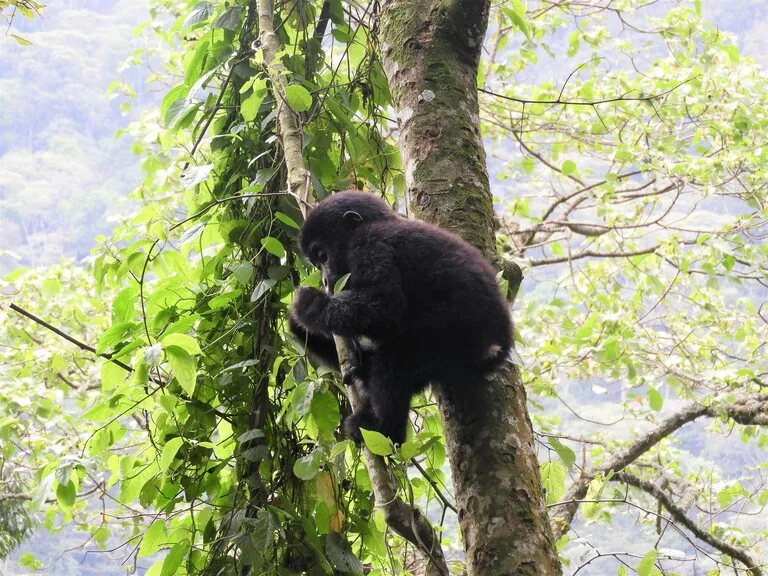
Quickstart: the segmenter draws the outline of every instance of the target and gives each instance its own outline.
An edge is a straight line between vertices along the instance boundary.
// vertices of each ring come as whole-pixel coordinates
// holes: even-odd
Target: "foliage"
[[[528,269],[515,312],[526,378],[541,446],[542,476],[553,517],[562,513],[561,500],[582,499],[579,519],[566,519],[559,544],[564,560],[583,573],[670,573],[693,564],[724,573],[744,563],[733,551],[765,557],[765,422],[766,270],[766,73],[739,52],[733,38],[702,19],[697,1],[659,10],[637,0],[591,4],[512,2],[498,8],[480,76],[483,127],[489,143],[505,153],[495,186],[501,202],[499,248]],[[75,520],[104,548],[115,528],[131,562],[152,560],[151,574],[210,572],[230,574],[247,565],[262,573],[416,572],[412,552],[392,535],[372,501],[371,483],[357,450],[336,431],[348,407],[341,386],[331,375],[314,372],[285,332],[284,313],[297,283],[318,284],[319,279],[296,254],[297,203],[284,189],[285,168],[275,128],[275,104],[259,47],[253,2],[167,2],[155,2],[140,59],[163,59],[166,67],[151,78],[169,86],[160,108],[130,126],[145,178],[133,195],[138,209],[93,252],[93,278],[65,264],[47,274],[20,272],[5,281],[23,292],[13,299],[113,360],[78,351],[49,332],[3,310],[3,404],[12,409],[0,429],[5,467],[20,471],[30,504],[53,530]],[[301,120],[305,159],[317,197],[353,186],[397,197],[404,187],[398,152],[390,143],[389,93],[381,66],[373,5],[305,0],[281,4],[277,19],[287,83],[285,99]],[[370,447],[388,458],[406,501],[423,505],[443,525],[444,545],[454,545],[456,533],[439,418],[428,397],[417,410],[413,439],[397,449],[374,437]],[[558,81],[529,81],[540,58],[558,58]],[[96,496],[109,503],[107,513],[87,505]],[[131,95],[130,83],[116,83],[113,90]]]
[[[525,349],[527,383],[547,407],[559,404],[570,412],[563,418],[544,411],[534,417],[553,456],[573,471],[573,447],[583,452],[588,469],[597,470],[622,448],[629,450],[641,440],[621,441],[618,426],[646,432],[693,403],[716,406],[720,415],[695,432],[671,436],[684,421],[633,459],[620,462],[631,473],[660,483],[682,500],[683,509],[698,508],[699,522],[720,516],[729,528],[712,532],[748,551],[765,536],[763,507],[768,491],[764,482],[766,436],[760,415],[736,425],[728,411],[737,398],[764,398],[768,331],[765,310],[768,252],[765,245],[766,211],[766,74],[752,59],[741,56],[733,36],[702,20],[700,3],[681,3],[660,14],[633,1],[581,10],[564,2],[551,11],[548,3],[529,5],[527,22],[535,43],[512,44],[509,32],[497,34],[492,43],[495,57],[486,63],[482,74],[488,93],[481,104],[488,136],[503,145],[517,144],[498,176],[516,186],[502,213],[502,247],[520,260],[536,283],[536,290],[522,288],[517,318]],[[530,84],[517,80],[545,52],[568,55],[572,74],[553,82]],[[710,558],[712,549],[668,531],[626,545],[626,552],[644,554],[652,544],[685,550],[683,556]],[[610,522],[622,511],[630,513],[621,487],[617,496],[604,493],[607,504],[583,507],[589,521]],[[571,553],[594,556],[596,543],[579,543]],[[647,512],[648,529],[661,529],[666,522]],[[631,502],[648,510],[648,495],[632,494]],[[567,497],[563,477],[550,503]],[[601,570],[618,562],[614,556],[594,565]],[[500,30],[510,30],[503,11],[497,15]],[[736,509],[754,512],[762,521],[738,515]],[[655,565],[672,569],[676,564],[661,557]],[[753,558],[766,557],[759,544]],[[733,561],[720,556],[722,570]],[[642,42],[652,34],[659,41]],[[738,437],[747,445],[737,450]],[[612,33],[625,25],[625,34]]]
[[[234,573],[243,563],[259,571],[282,565],[286,570],[359,571],[362,562],[408,563],[411,556],[391,557],[386,544],[393,541],[380,514],[374,515],[369,481],[356,449],[336,432],[347,405],[338,382],[327,375],[315,374],[295,348],[285,346],[282,316],[296,283],[310,273],[295,252],[299,213],[295,201],[280,190],[284,168],[275,134],[274,101],[268,90],[266,64],[251,47],[258,35],[252,3],[199,3],[181,12],[172,4],[155,6],[153,19],[175,18],[167,33],[158,27],[152,49],[166,56],[167,74],[156,80],[176,82],[157,111],[129,129],[143,158],[144,182],[133,195],[142,207],[93,253],[95,284],[116,294],[102,335],[83,339],[113,360],[100,362],[101,398],[81,416],[92,436],[78,448],[89,459],[65,478],[52,480],[59,507],[69,515],[89,516],[85,495],[96,489],[115,501],[115,514],[132,519],[141,541],[127,540],[126,551],[135,561],[166,549],[149,573],[208,571]],[[308,3],[286,8],[279,35],[287,47],[279,56],[292,78],[286,94],[290,107],[303,114],[307,160],[318,195],[354,186],[390,192],[402,186],[395,149],[379,133],[377,110],[389,100],[387,88],[366,12],[348,14],[335,2],[323,25],[334,39],[326,60],[314,30],[320,7]],[[404,448],[440,481],[445,454],[430,440],[440,431],[435,409],[428,408],[422,433]],[[414,482],[411,497],[435,496],[431,484]],[[68,461],[58,458],[35,478],[39,483]],[[407,483],[406,466],[398,465],[398,476]],[[151,515],[135,513],[137,507],[157,510]],[[181,52],[172,51],[182,34]],[[130,375],[117,362],[132,367]]]
[[[10,32],[10,28],[17,14],[31,20],[35,17],[41,17],[43,14],[44,5],[34,0],[0,0],[0,16],[7,22],[6,36],[13,37],[20,45],[31,45],[29,40],[21,36]]]

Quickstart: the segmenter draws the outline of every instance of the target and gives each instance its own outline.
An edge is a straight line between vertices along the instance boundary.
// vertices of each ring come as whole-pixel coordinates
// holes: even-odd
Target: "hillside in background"
[[[132,34],[137,25],[148,18],[146,2],[131,0],[74,0],[66,2],[49,2],[43,17],[29,23],[18,17],[13,25],[34,45],[22,47],[9,37],[1,40],[0,75],[0,240],[0,249],[14,251],[22,260],[0,255],[0,275],[19,265],[42,265],[56,262],[62,257],[83,258],[93,246],[95,235],[111,231],[110,216],[119,211],[119,200],[138,184],[139,174],[137,157],[133,156],[128,138],[115,139],[115,135],[142,107],[156,102],[155,94],[139,95],[130,116],[121,114],[119,101],[110,99],[107,94],[108,85],[119,78],[137,88],[142,85],[147,71],[138,67],[128,67],[121,72],[121,65],[143,41]]]

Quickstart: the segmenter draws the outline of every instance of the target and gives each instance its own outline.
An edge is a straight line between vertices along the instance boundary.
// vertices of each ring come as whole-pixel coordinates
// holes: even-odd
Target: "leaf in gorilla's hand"
[[[347,273],[335,282],[333,290],[333,294],[337,294],[343,290],[351,274]]]

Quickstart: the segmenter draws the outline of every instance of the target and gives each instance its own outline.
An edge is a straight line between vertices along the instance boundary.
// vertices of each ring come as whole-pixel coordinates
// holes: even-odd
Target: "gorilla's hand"
[[[324,324],[322,320],[322,314],[327,304],[330,297],[324,292],[312,287],[301,287],[297,290],[292,307],[292,314],[297,322],[301,325],[307,328],[310,332],[321,333],[325,333],[329,332]]]

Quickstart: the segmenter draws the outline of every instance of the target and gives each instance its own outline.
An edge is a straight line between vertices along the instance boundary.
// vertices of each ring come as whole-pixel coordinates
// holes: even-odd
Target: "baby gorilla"
[[[353,339],[356,356],[353,381],[364,404],[345,421],[345,430],[358,444],[361,440],[360,428],[375,430],[401,444],[405,439],[411,397],[431,383],[447,387],[467,386],[480,380],[503,363],[511,347],[512,327],[508,307],[497,286],[494,270],[478,251],[456,235],[429,224],[400,217],[385,202],[366,192],[340,192],[320,202],[305,219],[300,238],[301,251],[321,271],[326,292],[310,287],[298,288],[291,312],[291,330],[305,342],[311,360],[339,369],[333,334]],[[338,280],[349,273],[344,289],[335,295],[330,293]]]

